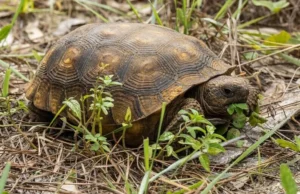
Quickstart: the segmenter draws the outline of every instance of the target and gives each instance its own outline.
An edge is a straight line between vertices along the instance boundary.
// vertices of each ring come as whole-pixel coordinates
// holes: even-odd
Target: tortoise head
[[[251,110],[255,104],[257,96],[256,88],[252,87],[247,79],[242,78],[223,75],[214,78],[205,83],[201,85],[199,89],[200,99],[198,99],[203,108],[206,115],[220,116],[224,116],[228,115],[227,109],[230,104],[237,103],[247,103]]]

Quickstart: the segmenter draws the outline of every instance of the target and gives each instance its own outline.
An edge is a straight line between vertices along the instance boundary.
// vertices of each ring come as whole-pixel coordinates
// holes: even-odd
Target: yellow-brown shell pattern
[[[193,86],[198,85],[208,80],[213,77],[229,72],[230,66],[218,59],[216,55],[207,48],[204,43],[193,37],[184,35],[170,29],[154,25],[130,23],[113,23],[111,24],[92,24],[86,25],[77,29],[60,39],[46,54],[40,64],[36,75],[27,90],[26,95],[29,100],[38,108],[55,114],[60,108],[62,101],[70,97],[78,98],[88,92],[95,82],[97,77],[106,75],[113,74],[115,80],[120,82],[124,85],[110,89],[115,99],[112,111],[112,116],[116,123],[122,123],[128,106],[131,108],[133,121],[144,118],[161,109],[162,102],[170,102]],[[103,69],[103,64],[110,64]]]

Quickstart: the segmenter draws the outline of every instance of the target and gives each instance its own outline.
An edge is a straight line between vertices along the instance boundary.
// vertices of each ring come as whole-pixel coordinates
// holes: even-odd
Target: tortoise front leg
[[[181,115],[177,113],[181,110],[185,110],[194,109],[200,113],[198,114],[204,114],[203,109],[202,109],[200,104],[196,99],[192,98],[187,98],[178,104],[171,104],[170,110],[168,112],[167,110],[166,118],[166,122],[167,124],[165,128],[166,131],[178,131],[179,129],[180,124],[184,122],[184,121]]]
[[[184,121],[181,115],[177,113],[181,110],[186,110],[193,109],[197,111],[199,112],[197,113],[204,115],[204,112],[200,104],[196,99],[192,98],[187,98],[178,104],[172,104],[169,111],[167,113],[165,129],[166,131],[168,130],[169,131],[178,132],[180,124],[184,122]],[[214,125],[219,125],[228,124],[228,120],[226,118],[222,119],[223,118],[205,118],[209,121]]]

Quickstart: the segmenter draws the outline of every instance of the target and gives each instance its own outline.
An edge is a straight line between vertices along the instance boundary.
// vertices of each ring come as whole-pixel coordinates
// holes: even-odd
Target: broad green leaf
[[[190,109],[193,115],[199,115],[198,111],[194,109],[190,108],[192,109]]]
[[[188,111],[184,110],[180,110],[178,113],[178,114],[182,114],[186,115],[189,114]]]
[[[297,147],[297,149],[300,150],[300,137],[296,136],[294,137]]]
[[[209,158],[207,154],[202,154],[199,156],[199,160],[203,168],[208,172],[210,172],[210,162]]]
[[[153,150],[160,150],[161,148],[161,146],[160,145],[155,143],[156,144],[152,144],[151,147]]]
[[[173,151],[173,147],[168,145],[166,146],[167,154],[168,157],[172,155]]]
[[[128,107],[125,115],[125,121],[127,122],[131,122],[131,117],[132,119],[131,115],[131,111],[130,107]]]
[[[9,173],[11,166],[11,162],[7,162],[4,169],[3,169],[1,178],[0,179],[0,193],[2,194],[4,192],[4,188],[9,175]]]
[[[9,93],[9,82],[11,73],[11,69],[10,68],[6,69],[6,70],[2,86],[2,95],[3,97],[7,97]]]
[[[289,4],[286,0],[282,0],[275,2],[273,2],[269,0],[252,0],[253,4],[257,6],[262,6],[266,7],[273,13],[277,13],[282,9],[288,6]]]
[[[240,136],[240,131],[239,130],[235,128],[232,128],[228,130],[227,135],[227,139],[229,140]]]
[[[114,104],[111,102],[103,102],[103,106],[109,108],[114,107]]]
[[[174,137],[174,134],[173,133],[169,131],[166,131],[160,136],[159,141],[168,141]]]
[[[189,122],[190,120],[190,118],[189,117],[185,115],[181,115],[181,116],[185,122]]]
[[[284,189],[286,193],[287,194],[296,194],[297,192],[297,185],[294,178],[293,179],[293,175],[287,164],[281,164],[280,167],[280,174],[281,184]]]
[[[178,154],[177,156],[176,152],[173,151],[172,154],[172,156],[176,158],[177,159],[179,159]]]
[[[251,126],[258,126],[256,125],[264,123],[268,120],[262,117],[257,113],[256,112],[252,112],[249,119],[249,122]]]
[[[85,135],[85,139],[95,142],[96,140],[96,138],[91,134],[87,134],[89,135]]]
[[[1,41],[7,37],[12,27],[12,24],[7,24],[9,25],[6,25],[0,29],[0,41]]]
[[[233,123],[232,123],[234,127],[238,128],[239,129],[243,128],[245,125],[247,117],[243,114],[234,114],[233,117]]]
[[[110,150],[108,146],[104,145],[100,146],[107,152],[110,152]]]
[[[248,110],[249,109],[247,104],[245,103],[238,103],[234,105],[242,110]]]
[[[203,133],[204,134],[206,134],[206,132],[203,128],[196,126],[187,126],[187,128],[186,126],[187,130],[193,138],[196,138],[196,131],[199,131]]]
[[[81,109],[80,105],[78,101],[74,99],[70,99],[65,101],[62,103],[66,105],[71,109],[72,115],[73,113],[75,117],[76,116],[80,121],[81,119]]]
[[[275,139],[275,142],[281,147],[285,148],[289,148],[295,151],[299,151],[298,152],[300,151],[297,146],[297,145],[292,142],[282,139]]]
[[[215,133],[211,135],[213,136],[211,137],[218,138],[214,140],[216,140],[220,141],[218,139],[225,141],[226,141],[228,140],[221,135]]]
[[[41,61],[43,57],[39,55],[37,51],[33,50],[32,51],[33,55],[35,59],[39,62]]]
[[[229,115],[232,115],[234,113],[235,109],[236,108],[234,104],[233,104],[229,105],[229,107],[227,109],[228,114],[229,112]]]
[[[106,142],[106,140],[107,138],[103,136],[102,137],[99,133],[95,135],[97,135],[97,137],[96,137],[99,142],[104,142],[102,143]]]
[[[258,53],[256,52],[247,52],[243,54],[244,58],[248,60],[253,60],[257,58],[258,57]]]
[[[291,36],[288,32],[284,31],[281,31],[280,33],[273,35],[269,36],[264,42],[265,45],[276,46],[278,46],[280,44],[284,44],[288,43],[289,39],[290,41]]]
[[[108,115],[108,112],[107,107],[103,106],[101,106],[101,109],[105,115]]]
[[[236,142],[237,147],[242,148],[244,146],[245,142],[245,140],[240,140]]]
[[[215,127],[210,125],[208,125],[207,124],[206,129],[209,134],[213,134],[215,130]]]
[[[212,155],[214,155],[218,154],[222,152],[226,152],[225,151],[224,147],[217,143],[213,143],[209,144],[209,147],[207,152]]]
[[[94,151],[98,151],[100,149],[100,145],[98,143],[94,143],[91,147],[90,150]]]

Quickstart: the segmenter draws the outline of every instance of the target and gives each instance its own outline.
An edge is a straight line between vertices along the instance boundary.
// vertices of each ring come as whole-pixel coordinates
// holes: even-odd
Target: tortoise
[[[113,74],[116,81],[121,82],[122,86],[110,88],[114,100],[114,106],[103,120],[103,129],[106,134],[122,124],[128,106],[131,110],[133,126],[126,131],[125,138],[128,145],[136,146],[142,143],[143,138],[152,136],[156,131],[159,122],[162,102],[167,104],[165,118],[163,124],[164,128],[173,128],[179,119],[178,111],[184,108],[194,108],[209,118],[228,119],[227,106],[233,103],[247,103],[252,106],[256,100],[256,92],[247,79],[230,75],[235,68],[219,59],[201,40],[194,37],[182,34],[168,28],[156,25],[133,23],[114,23],[104,24],[95,23],[82,26],[62,37],[50,48],[40,63],[36,74],[26,91],[26,97],[36,109],[56,114],[62,105],[62,101],[70,97],[78,97],[89,92],[90,88],[94,87],[97,77]],[[99,64],[110,64],[105,69]]]

